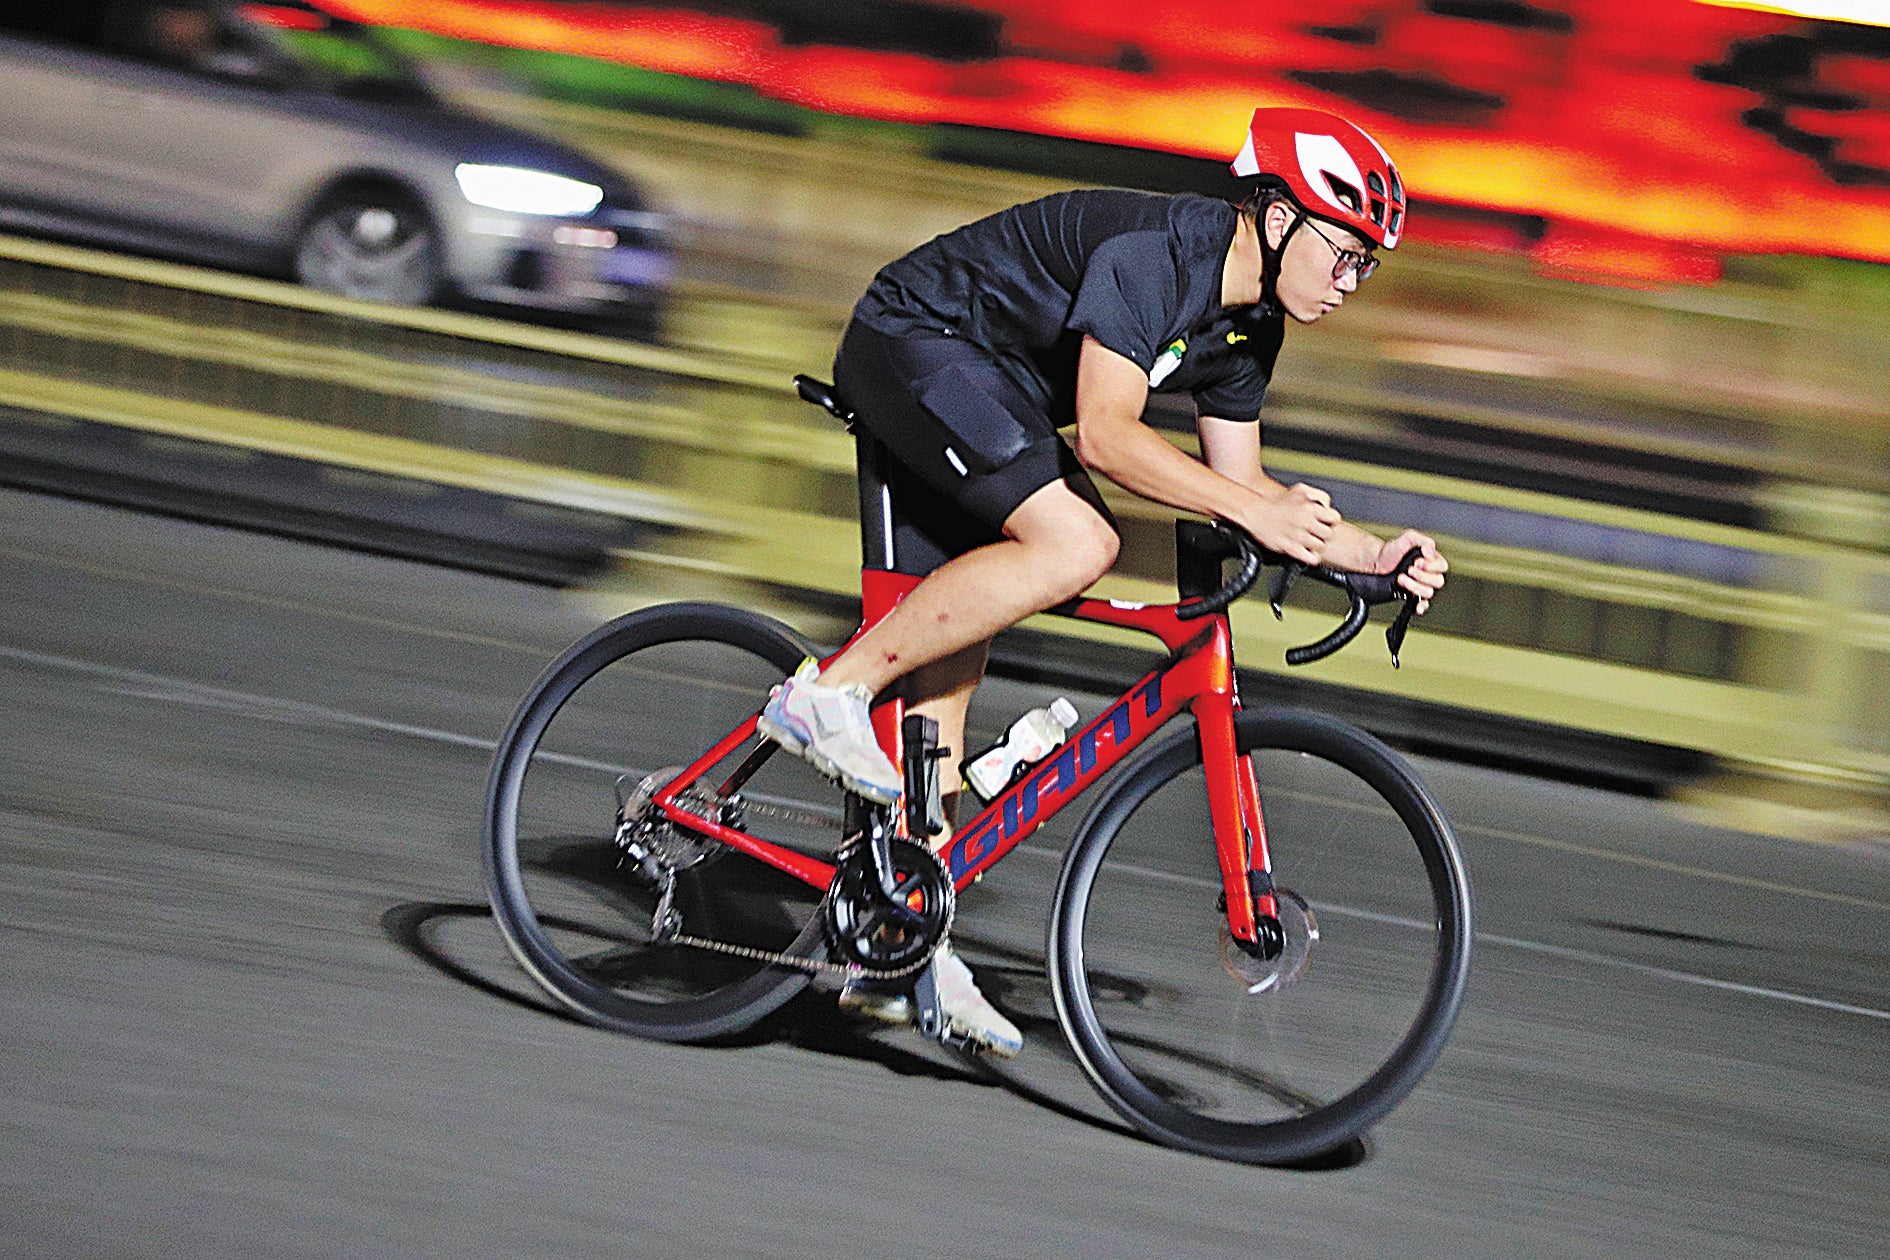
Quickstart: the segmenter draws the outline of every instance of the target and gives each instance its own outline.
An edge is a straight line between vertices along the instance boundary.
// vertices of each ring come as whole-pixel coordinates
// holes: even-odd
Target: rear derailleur
[[[722,847],[717,841],[674,825],[654,806],[653,795],[680,773],[683,767],[667,767],[652,772],[632,786],[628,774],[616,780],[617,808],[614,841],[621,854],[620,865],[628,868],[635,877],[659,893],[652,924],[652,939],[659,943],[674,938],[682,928],[681,914],[673,906],[677,875],[714,857]],[[723,798],[697,787],[679,794],[687,807],[726,826],[740,828],[746,819],[746,806],[738,792]]]

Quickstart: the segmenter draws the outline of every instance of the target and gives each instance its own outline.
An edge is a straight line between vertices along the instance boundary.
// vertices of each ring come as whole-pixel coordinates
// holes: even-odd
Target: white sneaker
[[[1002,1058],[1013,1058],[1021,1050],[1023,1039],[1020,1030],[993,1006],[978,989],[966,964],[948,948],[940,948],[934,959],[935,977],[941,1005],[951,1033],[966,1040],[972,1047]]]
[[[902,777],[878,744],[868,708],[872,697],[864,685],[830,686],[819,683],[819,664],[809,657],[790,678],[774,688],[757,722],[757,731],[839,781],[847,789],[880,805],[896,804],[903,791]]]
[[[1002,1058],[1012,1058],[1022,1049],[1022,1033],[984,997],[975,984],[968,966],[945,946],[934,955],[935,981],[950,1035],[975,1049]],[[914,1023],[917,1014],[915,1004],[906,993],[885,988],[871,981],[851,980],[839,991],[838,1007],[853,1014],[900,1026]]]

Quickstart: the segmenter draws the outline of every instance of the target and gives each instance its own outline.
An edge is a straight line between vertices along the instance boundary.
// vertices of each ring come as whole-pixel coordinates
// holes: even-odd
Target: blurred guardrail
[[[1356,302],[1312,335],[1289,337],[1276,381],[1269,423],[1335,428],[1349,442],[1368,435],[1444,466],[1491,462],[1492,450],[1556,483],[1555,450],[1604,445],[1619,456],[1621,497],[1658,493],[1716,517],[1811,536],[1869,540],[1890,528],[1890,272],[1869,264],[1789,258],[1732,259],[1720,285],[1656,290],[1580,285],[1538,274],[1528,258],[1426,249],[1420,207],[1409,239]],[[465,93],[466,105],[577,144],[632,170],[695,233],[689,268],[704,279],[739,275],[745,289],[760,284],[795,303],[797,343],[810,323],[834,328],[877,267],[924,239],[1021,200],[1071,186],[1051,179],[935,161],[849,131],[843,141],[768,135],[494,91]],[[752,353],[756,338],[736,319],[695,318],[686,331],[715,349]]]
[[[102,432],[130,436],[151,462],[186,453],[236,479],[245,460],[306,460],[345,486],[375,480],[415,499],[414,520],[427,520],[426,495],[472,492],[496,497],[527,517],[563,519],[602,540],[617,561],[837,595],[857,588],[851,439],[791,394],[786,367],[768,353],[706,354],[632,344],[452,313],[382,308],[264,281],[0,237],[0,461],[14,481],[26,467],[76,457]],[[1411,644],[1398,676],[1371,650],[1343,654],[1306,672],[1346,687],[1706,753],[1755,772],[1882,793],[1890,768],[1890,556],[1863,548],[1342,457],[1321,441],[1297,445],[1272,439],[1275,470],[1321,481],[1354,520],[1431,528],[1454,557],[1452,586]],[[1125,524],[1125,558],[1104,593],[1129,599],[1172,599],[1170,518],[1145,503],[1117,498]],[[1234,615],[1245,663],[1266,670],[1330,614],[1291,610],[1282,625],[1252,601]]]

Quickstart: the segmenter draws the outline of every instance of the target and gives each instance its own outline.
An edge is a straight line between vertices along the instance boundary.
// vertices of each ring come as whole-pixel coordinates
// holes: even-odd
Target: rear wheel
[[[1308,714],[1251,712],[1237,718],[1238,747],[1255,761],[1284,937],[1272,951],[1245,950],[1226,930],[1198,739],[1191,730],[1156,747],[1110,787],[1080,826],[1059,882],[1048,945],[1056,1013],[1086,1074],[1111,1105],[1142,1132],[1167,1144],[1227,1159],[1270,1163],[1312,1157],[1359,1136],[1408,1094],[1443,1049],[1464,995],[1471,955],[1470,890],[1448,823],[1410,767],[1378,740],[1344,724]]]
[[[656,819],[646,807],[648,796],[758,711],[768,692],[810,652],[798,636],[766,618],[711,604],[676,604],[634,612],[597,630],[555,661],[529,692],[495,754],[488,792],[483,852],[490,900],[503,936],[524,968],[570,1011],[599,1026],[663,1040],[693,1041],[739,1031],[803,990],[811,973],[782,963],[665,941],[653,928],[661,889],[651,872],[670,868],[681,933],[753,951],[825,959],[820,890],[708,838]],[[692,804],[728,825],[824,859],[838,846],[845,795],[799,759],[777,752],[726,798],[714,792],[758,744],[750,739],[691,788]]]

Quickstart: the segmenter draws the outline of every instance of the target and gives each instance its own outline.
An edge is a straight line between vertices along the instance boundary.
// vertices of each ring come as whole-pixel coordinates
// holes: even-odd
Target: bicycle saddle
[[[804,374],[797,374],[793,379],[799,395],[804,400],[822,407],[851,427],[855,415],[840,397],[834,386]]]

